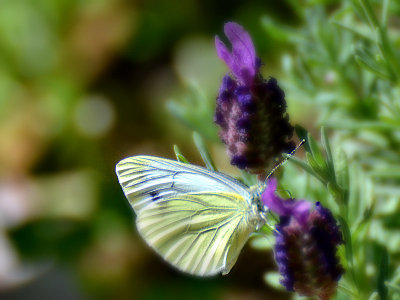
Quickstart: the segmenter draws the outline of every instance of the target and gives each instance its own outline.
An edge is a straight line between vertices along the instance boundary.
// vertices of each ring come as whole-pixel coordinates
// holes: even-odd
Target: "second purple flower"
[[[292,199],[284,200],[275,194],[277,183],[275,179],[271,179],[261,197],[264,204],[272,211],[280,216],[280,221],[276,227],[275,259],[282,277],[281,284],[289,291],[294,291],[303,296],[316,296],[323,300],[331,299],[335,293],[340,279],[344,272],[338,256],[338,247],[343,243],[342,234],[331,212],[319,203],[313,204],[309,201]]]

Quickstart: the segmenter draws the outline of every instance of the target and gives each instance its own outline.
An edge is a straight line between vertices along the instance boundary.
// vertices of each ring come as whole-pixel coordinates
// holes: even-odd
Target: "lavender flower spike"
[[[233,22],[228,22],[223,29],[233,47],[231,52],[217,36],[215,40],[217,55],[226,63],[231,72],[224,76],[217,99],[215,117],[215,123],[220,126],[219,135],[227,147],[227,151],[231,159],[231,164],[254,174],[261,174],[273,164],[273,160],[283,152],[289,152],[294,148],[294,144],[290,141],[294,128],[289,124],[286,112],[286,103],[283,92],[279,87],[275,79],[264,80],[259,72],[260,61],[256,55],[254,46],[250,36],[243,27]]]
[[[317,296],[322,300],[326,300],[331,299],[335,292],[340,278],[343,274],[344,270],[340,264],[337,254],[337,246],[343,243],[342,235],[336,222],[330,211],[317,202],[313,210],[312,204],[306,200],[297,201],[293,199],[285,200],[275,195],[276,181],[272,178],[262,196],[262,200],[269,208],[280,216],[280,221],[276,228],[275,258],[280,272],[282,276],[281,283],[287,290],[296,292],[304,296]]]
[[[257,59],[254,46],[250,35],[245,31],[243,27],[236,23],[232,22],[225,23],[224,30],[225,34],[228,38],[232,45],[232,52],[230,52],[222,41],[216,35],[215,42],[218,57],[224,61],[235,76],[243,85],[251,85],[255,76],[258,72]]]

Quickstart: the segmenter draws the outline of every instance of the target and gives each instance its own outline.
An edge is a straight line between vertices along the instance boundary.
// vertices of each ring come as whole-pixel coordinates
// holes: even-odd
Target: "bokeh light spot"
[[[81,134],[90,137],[95,138],[99,138],[107,134],[107,133],[112,127],[114,123],[115,117],[115,111],[113,106],[109,100],[102,96],[90,96],[80,101],[77,106],[75,112],[75,123],[76,127]]]

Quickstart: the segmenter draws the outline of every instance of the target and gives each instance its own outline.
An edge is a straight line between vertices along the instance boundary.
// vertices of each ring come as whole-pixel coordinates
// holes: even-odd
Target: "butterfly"
[[[194,275],[203,276],[211,276],[219,273],[226,274],[231,270],[250,235],[261,228],[267,222],[267,209],[260,200],[261,191],[266,187],[261,185],[250,188],[230,176],[201,167],[176,161],[150,156],[134,156],[121,160],[116,167],[116,173],[125,195],[137,215],[136,224],[138,231],[150,247],[154,249],[163,259],[181,271]]]

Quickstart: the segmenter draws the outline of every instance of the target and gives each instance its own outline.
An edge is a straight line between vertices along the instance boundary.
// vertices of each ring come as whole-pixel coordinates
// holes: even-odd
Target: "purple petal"
[[[285,200],[282,199],[275,195],[275,192],[277,187],[277,183],[276,179],[272,178],[268,181],[268,184],[261,197],[262,198],[262,202],[270,209],[276,213],[280,215],[286,216],[288,212],[284,204]]]
[[[236,127],[239,131],[243,131],[243,133],[246,133],[251,127],[252,123],[248,113],[247,115],[245,112],[241,118],[240,117],[236,123]]]
[[[223,78],[220,90],[224,91],[228,91],[233,93],[234,89],[236,88],[236,84],[234,80],[227,74],[223,77]]]
[[[216,36],[215,39],[215,44],[218,57],[225,62],[229,69],[231,69],[234,74],[233,69],[237,68],[236,67],[233,57],[231,53],[227,48],[224,43],[220,40],[218,36]]]
[[[223,113],[219,110],[217,109],[214,116],[214,122],[219,125],[225,127],[226,125],[225,119]]]
[[[235,91],[235,95],[241,107],[245,107],[252,104],[254,102],[253,99],[250,89],[246,86],[239,86]]]
[[[311,203],[309,201],[303,200],[297,200],[299,201],[295,201],[295,202],[291,209],[292,209],[291,213],[296,219],[300,224],[305,225],[307,224],[307,220],[310,212],[311,207]]]
[[[232,52],[228,50],[225,44],[220,40],[218,36],[215,39],[217,54],[226,64],[238,80],[245,85],[251,85],[252,82],[259,68],[258,58],[256,57],[254,45],[249,34],[245,31],[243,27],[236,23],[232,22],[227,22],[224,27],[224,31],[229,40],[232,45]]]
[[[243,27],[236,23],[232,22],[227,22],[224,27],[224,31],[232,45],[232,56],[236,66],[235,70],[231,68],[232,72],[247,85],[251,84],[252,80],[257,72],[256,64],[257,60],[253,43],[251,38],[247,31],[245,31]]]
[[[285,200],[279,197],[275,194],[277,183],[276,179],[272,178],[268,181],[268,185],[261,197],[264,204],[270,209],[276,213],[281,216],[292,216],[301,224],[306,224],[307,220],[311,207],[311,203],[305,200],[296,201],[291,199]]]
[[[243,155],[237,154],[233,156],[231,160],[231,164],[236,166],[241,169],[245,169],[248,165],[248,159]]]

